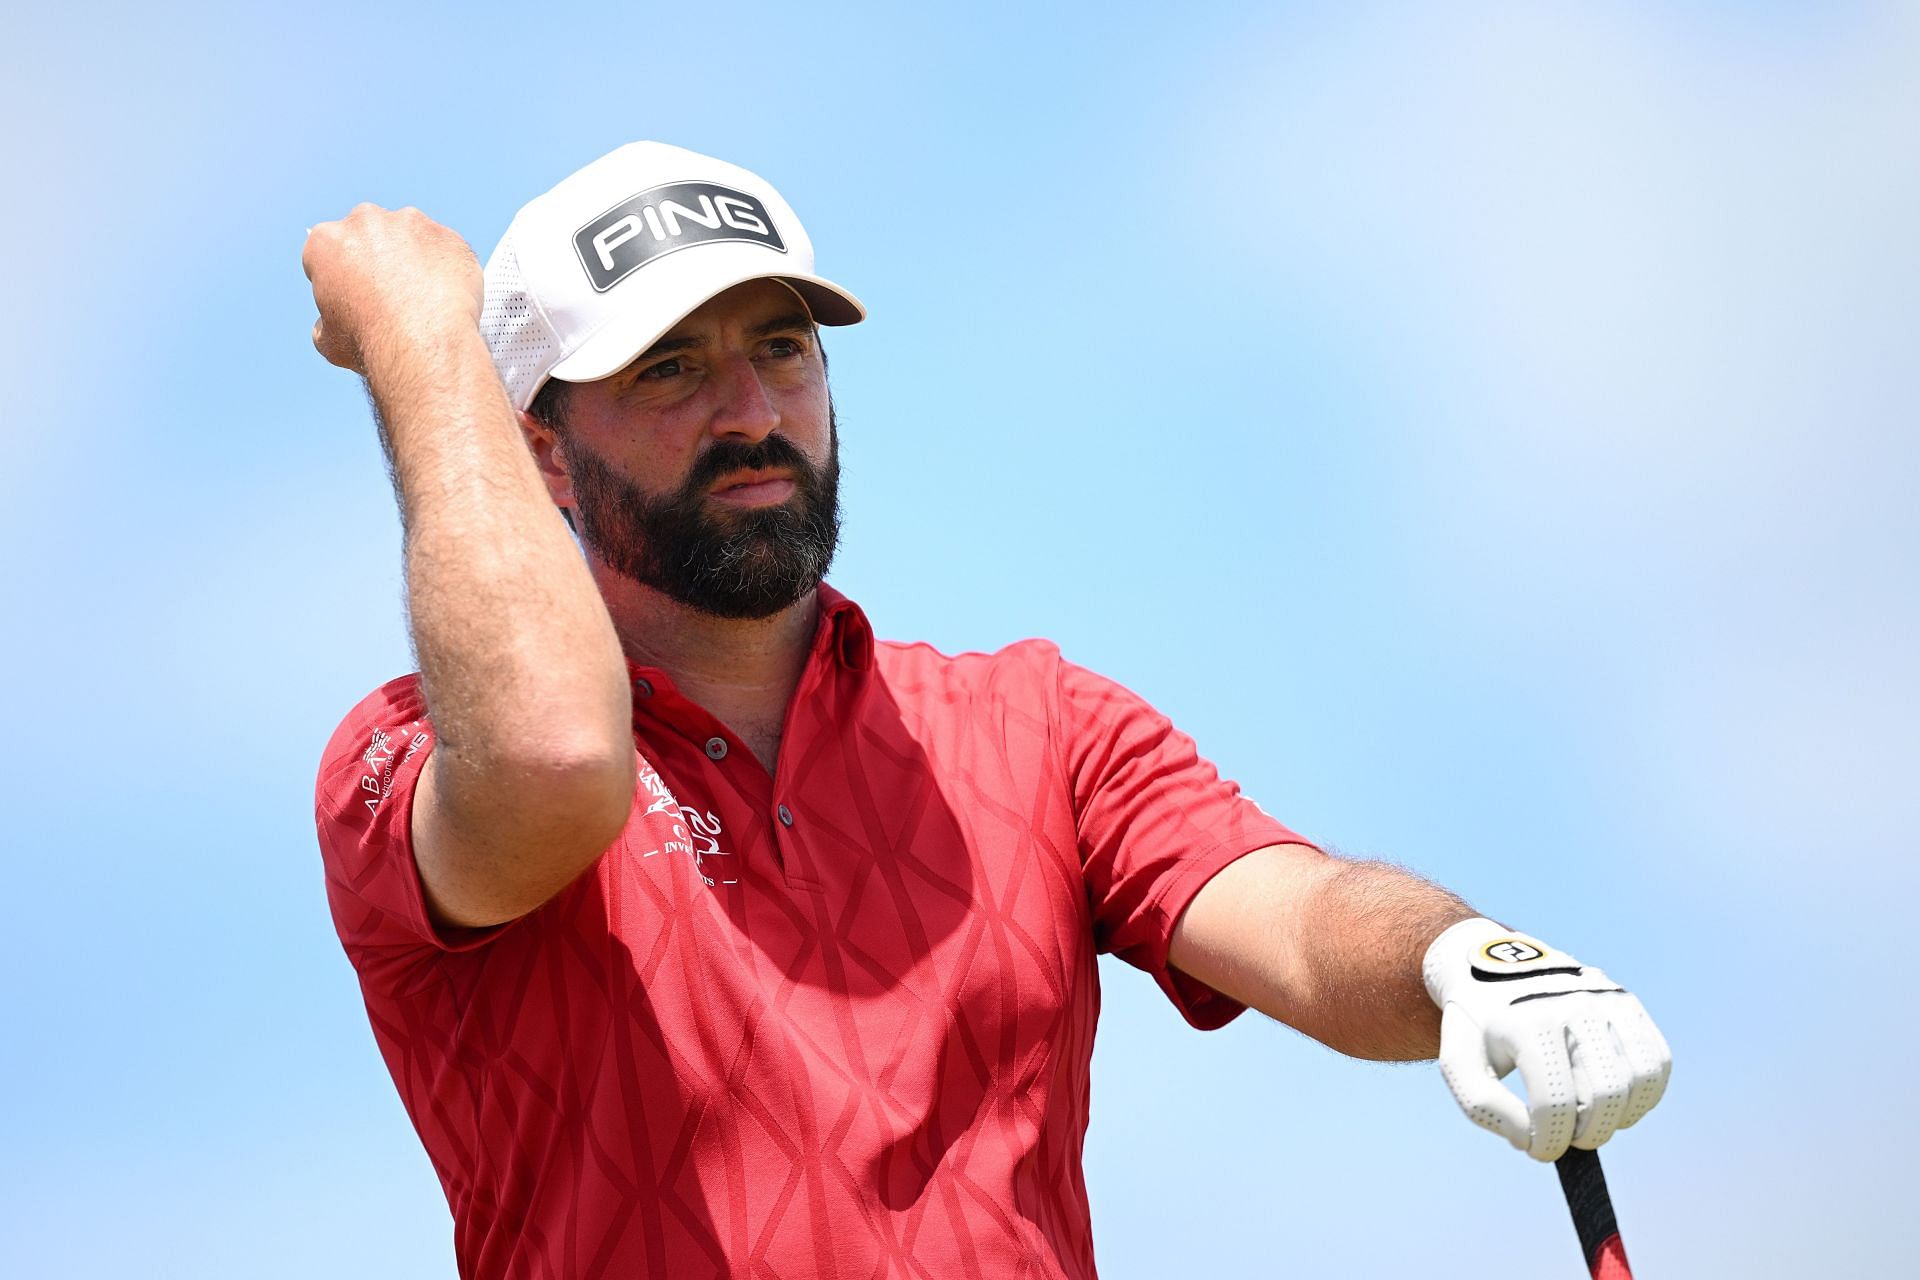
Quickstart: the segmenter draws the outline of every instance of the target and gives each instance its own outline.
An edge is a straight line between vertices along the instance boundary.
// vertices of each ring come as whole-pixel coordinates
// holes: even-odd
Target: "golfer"
[[[1241,795],[1152,706],[1037,640],[975,655],[877,639],[863,609],[824,583],[839,532],[837,433],[820,330],[863,320],[856,297],[817,272],[809,237],[780,193],[752,172],[671,146],[636,142],[595,161],[522,208],[483,271],[462,239],[417,211],[362,206],[311,231],[304,253],[324,357],[365,377],[400,503],[415,673],[381,686],[350,711],[324,750],[315,803],[331,909],[386,1063],[450,1201],[462,1277],[1077,1277],[1096,1275],[1082,1158],[1102,951],[1142,968],[1195,1028],[1216,1028],[1252,1006],[1354,1057],[1434,1058],[1467,1115],[1540,1161],[1604,1143],[1662,1096],[1670,1053],[1637,1000],[1600,972],[1401,870],[1330,857]],[[1527,1102],[1499,1082],[1517,1068]]]

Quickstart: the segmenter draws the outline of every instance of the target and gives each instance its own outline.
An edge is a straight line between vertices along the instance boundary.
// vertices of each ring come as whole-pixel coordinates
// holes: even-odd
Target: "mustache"
[[[783,468],[793,470],[802,486],[815,487],[819,483],[815,468],[797,446],[785,437],[775,433],[751,444],[736,440],[723,439],[715,442],[695,462],[681,492],[688,495],[702,494],[718,479],[735,471]]]

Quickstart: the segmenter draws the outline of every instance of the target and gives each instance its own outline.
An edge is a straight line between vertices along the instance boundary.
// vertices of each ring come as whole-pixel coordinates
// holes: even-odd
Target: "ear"
[[[517,412],[517,419],[533,459],[554,503],[563,510],[571,510],[575,505],[571,477],[567,467],[564,442],[553,428],[534,418],[523,409]]]

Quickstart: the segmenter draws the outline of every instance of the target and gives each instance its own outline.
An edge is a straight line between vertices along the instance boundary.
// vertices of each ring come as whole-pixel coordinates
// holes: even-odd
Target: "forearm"
[[[581,765],[628,768],[631,706],[621,651],[602,598],[542,484],[483,342],[471,324],[448,323],[441,334],[373,345],[366,351],[368,384],[393,472],[404,532],[410,626],[429,707],[434,718],[441,784],[459,789],[461,779]]]
[[[1278,846],[1230,864],[1201,890],[1175,929],[1174,964],[1217,989],[1351,1056],[1381,1060],[1418,1060],[1438,1052],[1440,1014],[1422,984],[1421,962],[1428,945],[1450,924],[1477,914],[1455,894],[1388,864],[1329,858],[1303,846]]]
[[[1439,1049],[1440,1012],[1422,985],[1421,960],[1434,938],[1455,922],[1477,913],[1453,893],[1387,863],[1334,861],[1334,870],[1322,880],[1303,908],[1297,965],[1309,978],[1301,1006],[1312,1024],[1299,1029],[1355,1057],[1400,1061],[1433,1058]]]

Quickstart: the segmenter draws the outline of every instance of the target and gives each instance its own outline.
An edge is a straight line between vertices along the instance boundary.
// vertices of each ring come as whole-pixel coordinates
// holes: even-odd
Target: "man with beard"
[[[837,436],[818,328],[864,318],[854,297],[814,273],[811,243],[779,193],[745,169],[644,142],[597,160],[521,210],[483,273],[460,238],[417,212],[364,207],[312,231],[304,257],[321,317],[313,338],[324,356],[366,377],[401,506],[416,674],[387,683],[352,710],[325,749],[315,800],[330,903],[386,1062],[450,1200],[462,1276],[1093,1276],[1091,1233],[1081,1162],[1101,950],[1146,969],[1193,1026],[1218,1027],[1250,1004],[1347,1053],[1386,1060],[1440,1057],[1467,1113],[1541,1160],[1604,1142],[1659,1100],[1669,1054],[1636,1000],[1596,971],[1480,917],[1452,894],[1390,867],[1331,858],[1250,803],[1142,700],[1032,640],[987,656],[875,641],[861,609],[823,583],[837,536]],[[1518,1066],[1527,1103],[1496,1082]]]

